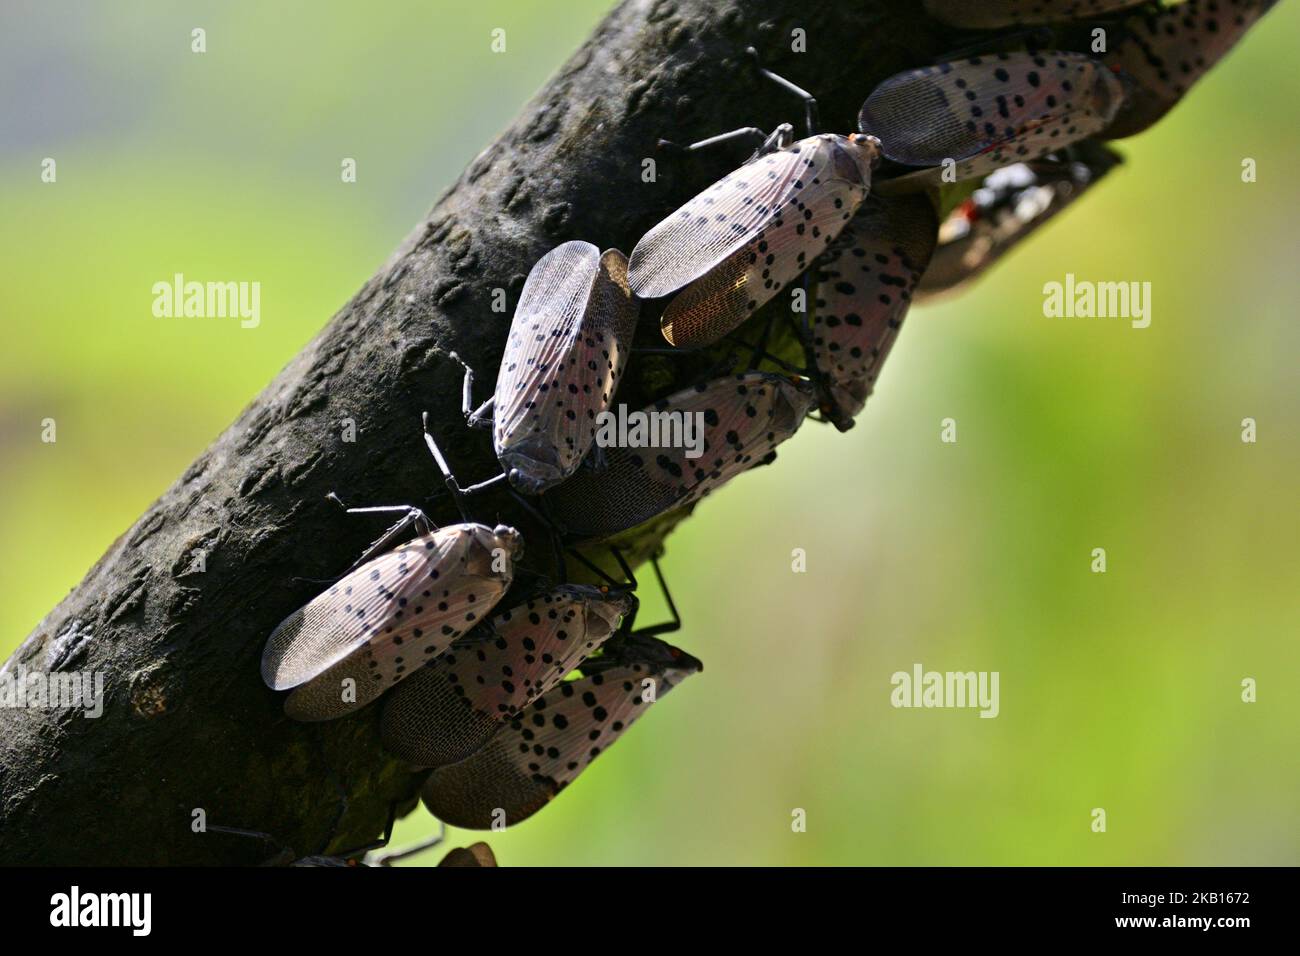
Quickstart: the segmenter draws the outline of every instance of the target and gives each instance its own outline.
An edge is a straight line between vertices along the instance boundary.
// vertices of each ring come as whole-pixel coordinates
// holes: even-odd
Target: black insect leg
[[[660,567],[659,560],[660,555],[656,553],[651,558],[652,567],[672,618],[670,621],[633,631],[636,635],[655,636],[678,631],[681,627],[681,619],[678,611]],[[631,629],[632,623],[627,626]]]
[[[765,350],[761,344],[753,344],[734,333],[727,335],[727,340],[731,342],[750,353],[749,367],[751,371],[757,369],[761,361],[766,361],[776,366],[789,374],[809,378],[815,377],[807,367],[801,368]]]
[[[561,542],[566,532],[545,507],[545,497],[539,499],[542,505],[540,509],[519,492],[510,487],[509,492],[516,503],[547,529],[556,563],[557,573],[561,581],[566,581],[568,576],[567,563],[565,557],[565,550]]]
[[[460,486],[441,451],[428,429],[428,414],[426,410],[422,417],[424,440],[443,476],[445,485],[451,493],[457,508],[466,522],[472,521],[464,504],[464,497],[476,493],[506,480],[506,476],[504,472],[489,480],[464,488]]]
[[[385,847],[391,838],[396,819],[398,801],[393,801],[389,807],[388,814],[383,836],[379,840],[335,854],[340,858],[349,860],[361,856],[371,851]]]
[[[763,324],[758,343],[754,347],[750,362],[750,370],[757,368],[763,356],[767,354],[767,346],[772,334],[776,318],[775,313],[771,313],[766,319]]]
[[[944,52],[933,58],[933,63],[938,64],[984,55],[991,55],[1002,52],[1008,52],[1022,44],[1028,52],[1032,54],[1044,49],[1051,49],[1055,46],[1054,33],[1050,27],[1043,26],[1033,28],[1025,27],[1009,33],[985,34],[958,48]]]
[[[570,547],[567,552],[605,582],[608,590],[614,593],[626,593],[635,591],[637,587],[637,581],[630,567],[618,548],[611,546],[610,550],[618,563],[626,580],[619,581],[576,549]]]
[[[440,844],[445,840],[446,824],[439,820],[439,830],[437,835],[420,842],[411,846],[380,855],[369,861],[371,865],[385,867],[390,866],[396,861],[408,858]]]
[[[286,845],[268,833],[247,829],[216,825],[208,825],[205,832],[224,833],[259,840],[275,850],[274,854],[262,864],[267,866],[286,865],[296,859],[297,855],[292,848]]]
[[[789,92],[803,100],[805,109],[805,117],[808,136],[816,135],[819,125],[819,116],[816,98],[792,82],[765,68],[761,64],[758,52],[754,47],[748,47],[746,53],[753,61],[761,76],[770,80]]]
[[[518,504],[550,531],[560,574],[562,580],[567,571],[559,539],[565,532],[550,515],[544,513],[508,484],[508,475],[504,471],[490,479],[464,487],[460,485],[428,428],[428,412],[423,413],[423,433],[425,441],[443,476],[444,482],[464,520],[469,523],[474,520],[469,514],[464,502],[465,498],[505,483],[507,491]]]

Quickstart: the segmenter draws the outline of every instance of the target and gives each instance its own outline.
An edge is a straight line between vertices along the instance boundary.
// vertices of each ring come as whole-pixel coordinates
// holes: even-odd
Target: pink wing
[[[339,716],[364,705],[437,654],[486,615],[509,587],[519,538],[515,530],[461,523],[424,535],[361,566],[280,624],[268,640],[261,663],[264,681],[275,690],[296,688],[286,702],[286,712],[299,719],[318,720]],[[355,701],[341,696],[354,688],[342,684],[347,677],[355,681]]]
[[[513,825],[531,816],[577,777],[598,755],[611,746],[641,714],[682,680],[700,669],[699,661],[669,646],[655,641],[678,656],[672,662],[640,660],[603,662],[597,657],[589,663],[592,673],[577,680],[567,681],[537,699],[528,709],[503,726],[485,747],[467,760],[433,771],[423,790],[424,803],[435,816],[453,826],[484,828],[494,825],[494,814],[503,810],[505,825]]]
[[[866,402],[910,306],[912,294],[935,248],[939,228],[931,202],[924,194],[887,200],[871,197],[817,266],[816,300],[812,318],[813,353],[816,366],[829,383],[833,407],[826,412],[839,428],[846,429]]]
[[[558,683],[609,638],[634,601],[628,594],[608,594],[595,587],[568,584],[544,594],[493,618],[490,632],[479,631],[457,641],[444,655],[397,688],[385,707],[380,731],[386,748],[403,759],[418,766],[441,766],[468,757],[487,741],[500,725]]]

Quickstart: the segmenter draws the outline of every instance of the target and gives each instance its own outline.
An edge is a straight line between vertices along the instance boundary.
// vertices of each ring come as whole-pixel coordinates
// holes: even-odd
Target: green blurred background
[[[849,435],[809,425],[782,450],[779,465],[750,474],[704,504],[670,541],[666,567],[687,623],[679,641],[707,664],[545,811],[490,840],[502,863],[727,864],[1293,864],[1300,862],[1297,625],[1300,615],[1296,234],[1300,9],[1284,3],[1164,123],[1120,147],[1129,164],[960,299],[914,310],[867,412]],[[444,3],[5,3],[0,24],[0,533],[0,656],[6,656],[118,536],[376,269],[434,199],[590,32],[608,1]],[[262,325],[151,317],[151,285],[172,275],[261,281]],[[931,669],[1000,671],[1002,714],[891,708],[889,676],[917,662]],[[1082,279],[1152,281],[1153,324],[1043,318],[1041,287],[1072,272]],[[397,844],[433,828],[422,810],[399,825]],[[1091,548],[1107,548],[1109,573],[1089,573]],[[207,29],[207,54],[189,53],[191,27]],[[508,53],[489,52],[489,31],[507,28]],[[341,158],[357,158],[358,183],[340,183]],[[1258,160],[1259,183],[1240,182],[1242,157]],[[1259,443],[1241,443],[1241,419],[1258,419]],[[40,183],[40,161],[57,159],[58,184]],[[958,420],[958,444],[939,442],[944,417]],[[1258,703],[1240,702],[1242,678],[1258,680]],[[1091,808],[1107,809],[1108,832],[1091,833]],[[807,574],[791,573],[791,549],[807,550]],[[40,442],[44,417],[57,419],[58,443]],[[791,832],[791,809],[807,810],[807,833]]]

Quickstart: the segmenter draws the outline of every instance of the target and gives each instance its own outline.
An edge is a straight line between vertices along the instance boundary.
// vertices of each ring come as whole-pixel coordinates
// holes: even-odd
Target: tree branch
[[[413,803],[420,778],[381,751],[375,706],[351,718],[318,725],[293,723],[258,676],[261,648],[274,626],[348,566],[382,528],[368,519],[345,516],[324,495],[334,490],[350,504],[429,503],[440,482],[418,436],[424,409],[459,474],[476,481],[499,470],[488,441],[464,428],[459,409],[460,369],[445,356],[455,349],[489,380],[504,346],[511,313],[492,312],[492,289],[507,288],[513,303],[532,264],[558,242],[577,237],[630,252],[639,236],[680,202],[744,159],[725,150],[684,158],[655,154],[657,138],[696,139],[743,125],[799,124],[800,106],[787,94],[756,79],[743,51],[754,44],[773,67],[818,95],[827,128],[849,133],[861,101],[879,80],[952,45],[913,0],[864,0],[835,4],[788,0],[627,0],[613,12],[502,136],[476,159],[384,266],[37,627],[7,665],[10,670],[103,673],[107,698],[102,718],[42,709],[0,709],[0,864],[197,864],[255,862],[269,854],[257,841],[191,830],[192,810],[202,807],[209,823],[265,830],[301,854],[362,844],[381,831],[391,801]],[[707,359],[648,357],[633,360],[619,397],[633,406],[690,382]],[[483,519],[509,521],[537,541],[536,528],[507,496],[483,502]],[[444,495],[430,503],[434,520],[456,520]],[[644,317],[637,344],[655,343],[658,323]],[[794,28],[807,31],[808,54],[790,53]],[[642,182],[642,161],[654,157],[658,181]],[[538,568],[550,556],[539,546],[524,561]],[[342,440],[345,419],[356,421],[356,443]],[[645,547],[667,530],[663,523],[640,542]]]

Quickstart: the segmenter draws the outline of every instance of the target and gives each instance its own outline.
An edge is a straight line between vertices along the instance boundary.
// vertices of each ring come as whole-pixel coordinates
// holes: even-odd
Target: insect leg
[[[637,585],[635,577],[618,549],[611,546],[610,551],[615,555],[626,578],[625,581],[620,582],[607,572],[574,548],[569,548],[568,552],[587,568],[603,580],[608,586],[611,591],[620,593],[634,591]]]
[[[677,608],[667,585],[659,564],[659,554],[655,553],[651,558],[652,567],[672,618],[671,621],[638,630],[636,634],[651,636],[674,632],[681,629],[681,619]]]
[[[206,831],[240,836],[260,840],[278,851],[263,865],[273,865],[279,863],[286,863],[296,858],[296,853],[289,847],[270,834],[260,831],[217,825],[207,825]]]
[[[764,343],[752,344],[733,333],[727,338],[742,348],[751,352],[750,370],[756,369],[760,361],[768,361],[790,374],[808,378],[814,377],[810,369],[798,367],[765,350]]]
[[[993,35],[985,35],[971,43],[959,48],[945,52],[933,58],[933,63],[937,64],[1010,50],[1023,44],[1029,53],[1035,53],[1044,49],[1052,49],[1054,42],[1053,31],[1047,26],[1032,28],[1024,28],[1010,33]]]
[[[421,509],[413,506],[381,506],[350,508],[334,493],[330,492],[326,497],[339,505],[347,514],[384,513],[404,512],[403,516],[366,549],[365,553],[347,570],[352,571],[376,555],[392,548],[408,528],[415,526],[418,533],[423,534],[435,527]]]
[[[564,529],[559,525],[551,515],[543,510],[539,510],[520,493],[512,488],[507,489],[512,498],[535,519],[545,526],[550,533],[550,538],[556,561],[557,570],[561,581],[567,580],[567,564],[564,557],[564,550],[560,542],[565,533]]]
[[[767,354],[767,345],[774,327],[776,317],[774,313],[769,315],[763,325],[758,343],[754,347],[750,362],[750,370],[758,369],[757,368],[762,357]]]
[[[608,467],[608,461],[603,447],[599,444],[595,444],[590,454],[585,463],[590,470],[595,474],[602,474]]]
[[[481,405],[467,414],[467,422],[470,428],[490,428],[493,423],[493,416],[495,400],[495,396],[492,396]]]
[[[372,865],[385,867],[391,866],[393,862],[410,857],[438,845],[444,841],[446,832],[446,824],[439,820],[439,830],[437,835],[420,842],[411,846],[380,855],[373,859]]]
[[[819,123],[817,100],[809,93],[790,81],[773,72],[762,67],[758,52],[753,46],[747,48],[745,52],[753,61],[761,76],[770,80],[789,92],[803,100],[805,109],[805,117],[808,135],[812,136],[816,134]]]
[[[393,801],[389,807],[387,820],[383,835],[379,840],[371,842],[365,845],[338,853],[337,856],[344,859],[349,859],[359,856],[363,856],[370,851],[382,848],[387,845],[391,837],[393,828],[395,824],[398,801]]]
[[[458,489],[461,494],[466,495],[473,495],[495,486],[508,479],[506,472],[502,473],[490,479],[462,488]]]
[[[684,146],[668,140],[661,139],[657,142],[660,148],[677,150],[683,152],[692,152],[729,142],[737,140],[748,140],[761,146],[769,138],[767,133],[757,127],[744,127],[724,133]]]
[[[426,410],[422,418],[424,439],[440,470],[443,475],[445,484],[451,493],[454,501],[463,518],[467,522],[472,521],[464,505],[463,497],[464,493],[455,478],[443,455],[428,429],[428,414]]]
[[[471,367],[454,352],[449,352],[448,356],[463,367],[465,371],[462,389],[462,411],[466,418],[469,426],[473,428],[482,428],[489,427],[492,423],[491,413],[494,407],[495,396],[491,397],[479,406],[475,407],[473,401],[473,390],[474,373]]]
[[[805,368],[797,373],[811,379],[823,395],[829,395],[828,378],[817,365],[814,349],[812,326],[811,310],[817,308],[817,301],[810,277],[816,266],[815,262],[813,267],[804,273],[801,279],[804,291],[805,310],[798,318],[791,314],[791,324],[795,334],[803,349],[805,357]]]

